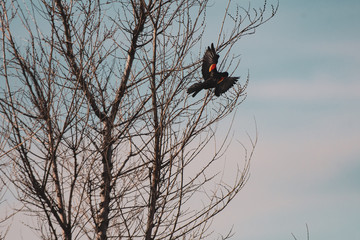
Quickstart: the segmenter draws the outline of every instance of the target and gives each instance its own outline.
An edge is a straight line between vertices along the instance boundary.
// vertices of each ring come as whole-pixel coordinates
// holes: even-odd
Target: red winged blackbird
[[[200,91],[203,89],[215,88],[215,95],[218,96],[225,92],[232,87],[239,78],[240,77],[229,77],[228,72],[218,72],[216,66],[219,56],[216,52],[213,44],[211,44],[211,49],[209,46],[206,51],[203,58],[202,69],[202,74],[205,81],[194,84],[188,88],[187,93],[189,94],[193,93],[193,98]]]

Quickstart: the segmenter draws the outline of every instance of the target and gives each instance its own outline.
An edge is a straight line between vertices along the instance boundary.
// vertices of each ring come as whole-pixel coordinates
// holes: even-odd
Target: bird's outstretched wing
[[[219,55],[216,52],[213,43],[212,43],[210,48],[209,46],[205,53],[203,58],[202,69],[202,73],[204,80],[207,80],[210,76],[210,72],[213,71],[217,71],[216,66],[216,65],[218,62]]]
[[[239,77],[222,77],[218,82],[216,87],[215,88],[215,94],[216,96],[220,96],[221,94],[226,92],[229,89],[238,81]]]

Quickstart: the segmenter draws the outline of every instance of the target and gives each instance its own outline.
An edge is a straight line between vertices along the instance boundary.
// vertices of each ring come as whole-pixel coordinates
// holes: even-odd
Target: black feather
[[[211,44],[211,47],[208,47],[205,53],[203,58],[202,69],[202,75],[204,79],[204,82],[195,83],[188,88],[187,93],[190,94],[194,94],[191,96],[195,97],[197,93],[203,89],[215,88],[215,96],[219,96],[224,93],[228,90],[238,81],[239,77],[229,77],[227,72],[218,72],[216,65],[218,62],[219,56],[216,52],[213,44]]]

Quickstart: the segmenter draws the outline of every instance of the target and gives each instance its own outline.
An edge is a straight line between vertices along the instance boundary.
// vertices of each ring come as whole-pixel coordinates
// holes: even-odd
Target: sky
[[[255,118],[258,135],[258,143],[251,164],[251,176],[245,187],[214,222],[215,232],[223,232],[233,227],[235,234],[233,239],[254,240],[283,240],[293,239],[292,233],[299,239],[306,239],[306,223],[309,229],[310,239],[324,240],[333,239],[360,239],[360,46],[360,0],[280,0],[280,7],[276,16],[258,29],[254,35],[243,37],[233,50],[241,54],[241,64],[235,73],[245,76],[250,71],[250,81],[247,91],[248,95],[246,100],[238,109],[233,130],[235,140],[248,144],[248,135],[255,136]],[[231,167],[236,158],[234,150],[230,149],[226,156],[226,164]],[[255,7],[262,7],[261,1],[255,0],[250,3]],[[238,3],[248,6],[248,1],[243,0]]]
[[[299,239],[307,239],[306,224],[309,229],[310,239],[360,239],[360,27],[360,0],[301,0],[280,0],[279,11],[273,19],[259,28],[255,34],[241,39],[235,50],[241,53],[241,67],[234,72],[245,75],[250,71],[250,83],[247,90],[248,95],[246,100],[239,108],[234,129],[237,139],[244,143],[248,141],[247,134],[254,136],[255,118],[258,135],[258,143],[251,164],[251,175],[249,181],[236,198],[215,222],[215,228],[226,229],[232,226],[235,232],[234,239],[255,240],[278,240],[293,239],[292,232]],[[235,154],[230,151],[227,155],[227,164],[231,165]],[[258,6],[253,0],[254,7]]]

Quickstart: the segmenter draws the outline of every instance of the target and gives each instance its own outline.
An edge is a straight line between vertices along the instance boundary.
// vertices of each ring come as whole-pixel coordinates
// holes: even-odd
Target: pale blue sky
[[[233,225],[236,232],[235,239],[260,240],[273,240],[292,239],[291,232],[299,239],[306,239],[306,222],[310,229],[310,239],[324,240],[329,239],[360,239],[360,27],[360,0],[340,0],[280,0],[279,12],[275,18],[258,29],[257,33],[240,40],[237,50],[242,54],[242,63],[239,74],[245,74],[248,68],[251,76],[247,99],[239,109],[235,130],[240,140],[246,142],[245,131],[254,132],[253,116],[256,118],[259,136],[258,144],[252,163],[251,178],[243,190],[220,218],[227,219],[216,223],[222,228],[225,224]],[[230,152],[226,157],[231,160]]]
[[[259,139],[251,167],[251,178],[245,187],[236,198],[214,223],[215,232],[223,232],[232,226],[236,233],[233,239],[250,240],[284,240],[292,239],[291,232],[299,239],[306,239],[306,223],[309,227],[311,239],[321,240],[338,239],[360,240],[360,49],[360,0],[280,0],[280,7],[277,16],[257,30],[256,34],[243,38],[234,50],[242,56],[241,66],[235,72],[244,77],[249,69],[251,77],[246,101],[240,106],[234,125],[234,139],[247,143],[246,131],[254,135],[254,116],[257,122]],[[231,149],[226,156],[227,165],[232,166],[236,150]],[[263,0],[253,0],[251,5],[261,7]],[[248,2],[243,0],[238,3],[247,6]],[[212,43],[210,36],[204,44]],[[226,2],[222,0],[215,3]]]

